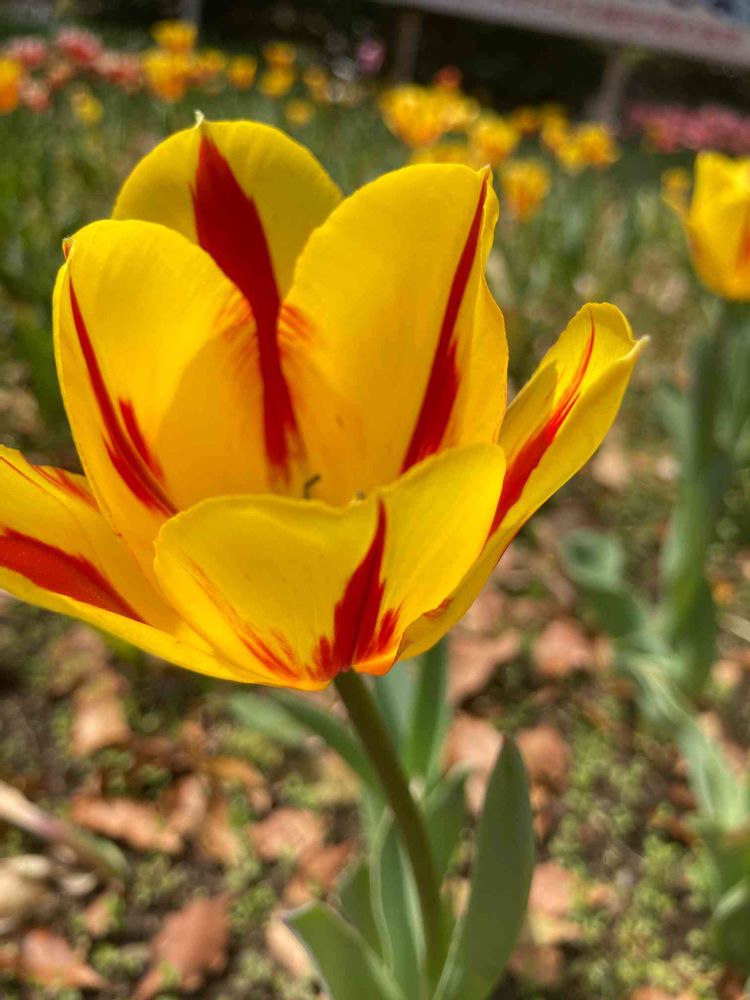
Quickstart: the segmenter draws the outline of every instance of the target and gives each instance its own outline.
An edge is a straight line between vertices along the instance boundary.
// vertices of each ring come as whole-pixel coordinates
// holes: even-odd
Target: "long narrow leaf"
[[[429,786],[439,777],[442,745],[450,719],[450,711],[447,701],[448,652],[447,643],[443,640],[422,656],[418,665],[418,680],[403,751],[405,765],[411,775],[422,777]]]
[[[527,904],[534,860],[534,839],[527,781],[523,762],[514,744],[506,739],[491,776],[479,825],[470,896],[466,914],[455,930],[448,960],[434,1000],[486,1000],[502,974],[522,926]]]
[[[438,879],[442,882],[466,820],[465,795],[464,787],[466,778],[466,771],[457,768],[451,771],[424,800],[423,809]]]
[[[315,962],[324,981],[326,991],[331,1000],[407,1000],[380,958],[372,951],[358,932],[348,924],[328,906],[318,901],[288,916],[287,923],[299,938]]]
[[[280,705],[298,722],[302,724],[322,738],[331,749],[335,750],[360,778],[380,796],[380,785],[374,770],[361,747],[344,723],[329,712],[325,711],[309,701],[285,691],[274,691],[271,696]]]
[[[423,945],[418,907],[412,874],[402,849],[390,814],[386,814],[373,844],[370,871],[374,914],[381,938],[385,945],[385,957],[394,977],[410,1000],[419,1000],[426,986],[421,977]]]
[[[344,917],[362,936],[375,953],[382,957],[383,951],[379,933],[373,912],[373,904],[369,865],[359,858],[344,874],[338,888],[341,910]]]

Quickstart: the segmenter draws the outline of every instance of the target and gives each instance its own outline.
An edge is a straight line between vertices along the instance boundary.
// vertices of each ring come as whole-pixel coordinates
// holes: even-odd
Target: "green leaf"
[[[750,953],[747,948],[750,937],[750,879],[744,879],[736,884],[721,898],[712,915],[711,928],[715,949],[720,959],[746,974],[750,973]]]
[[[407,997],[418,1000],[425,988],[421,973],[423,966],[423,939],[417,898],[411,869],[405,856],[390,814],[386,814],[372,846],[370,880],[375,918],[384,947],[386,962]]]
[[[375,953],[382,957],[382,944],[373,912],[373,906],[369,866],[359,858],[346,871],[338,887],[338,892],[342,914],[351,925],[356,928]]]
[[[677,741],[687,763],[691,788],[699,803],[701,819],[707,820],[723,832],[731,832],[747,823],[750,817],[746,786],[737,778],[721,748],[713,742],[693,719],[689,717],[678,731]]]
[[[447,642],[442,640],[420,658],[418,665],[418,675],[410,720],[407,727],[403,751],[404,763],[410,775],[422,777],[429,787],[439,778],[442,746],[450,720],[450,709],[447,700],[448,656]]]
[[[465,791],[466,771],[460,767],[449,772],[441,782],[429,793],[422,804],[438,880],[442,883],[461,832],[466,823]]]
[[[688,414],[685,397],[676,386],[670,383],[664,382],[657,386],[655,397],[655,408],[657,417],[672,441],[677,451],[683,454],[686,444]]]
[[[328,906],[318,901],[287,916],[286,921],[308,951],[318,967],[330,1000],[408,1000],[381,960],[366,943],[362,936]]]
[[[416,690],[414,670],[415,665],[414,661],[405,661],[396,664],[392,670],[377,679],[373,686],[373,692],[386,724],[396,745],[400,750],[406,737],[408,725]]]
[[[283,746],[292,747],[300,747],[309,734],[307,728],[296,721],[290,713],[267,694],[261,695],[249,691],[232,695],[229,699],[229,709],[237,720],[248,728],[264,734]]]
[[[369,787],[376,795],[381,796],[381,788],[376,774],[365,753],[344,722],[312,702],[285,691],[274,691],[270,696],[290,714],[296,722],[305,726],[322,738],[327,745],[336,752]]]
[[[524,920],[534,863],[534,838],[527,780],[521,757],[512,741],[506,737],[488,786],[482,815],[479,824],[469,902],[465,915],[455,929],[448,960],[434,1000],[486,1000],[502,974],[514,946]]]
[[[580,529],[569,533],[561,542],[560,550],[565,570],[577,584],[598,589],[616,587],[622,582],[624,569],[624,554],[618,540],[611,536],[586,529]]]

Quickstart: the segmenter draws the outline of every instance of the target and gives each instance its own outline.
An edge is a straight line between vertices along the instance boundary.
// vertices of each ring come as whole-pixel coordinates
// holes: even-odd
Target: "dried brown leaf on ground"
[[[727,968],[719,977],[716,985],[718,1000],[747,1000],[747,994],[744,988],[744,979],[737,973]]]
[[[81,953],[72,949],[68,942],[60,936],[45,928],[36,928],[27,932],[21,940],[17,958],[15,974],[22,981],[36,983],[54,989],[70,988],[102,990],[108,985],[103,977],[87,963]]]
[[[560,732],[548,723],[541,723],[535,727],[520,730],[516,736],[516,741],[525,763],[531,783],[543,783],[556,790],[561,790],[566,786],[570,762],[570,748]]]
[[[132,733],[127,720],[124,698],[127,691],[127,685],[122,677],[110,668],[102,668],[87,678],[76,690],[73,699],[73,714],[71,736],[71,752],[77,756],[85,756],[105,747],[127,744]]]
[[[488,781],[502,744],[502,736],[498,730],[488,722],[467,714],[458,714],[454,719],[447,736],[444,754],[444,763],[447,768],[461,763],[471,769],[466,785],[467,799],[468,806],[474,815],[478,815],[482,807]]]
[[[296,872],[287,884],[284,893],[284,903],[291,907],[297,907],[331,890],[337,882],[341,873],[351,859],[355,845],[350,841],[343,841],[337,844],[314,845],[302,854],[299,860]]]
[[[581,932],[581,927],[569,917],[575,901],[576,881],[574,874],[551,860],[537,865],[534,872],[530,892],[527,918],[533,943],[540,946],[552,946],[579,939]]]
[[[238,785],[242,787],[254,812],[260,814],[267,812],[273,803],[266,779],[258,769],[248,762],[238,758],[226,756],[205,756],[200,763],[200,769],[214,782],[227,786]]]
[[[71,807],[71,816],[75,822],[96,832],[128,844],[138,850],[159,850],[172,854],[178,853],[183,846],[180,834],[168,825],[168,821],[153,804],[125,797],[104,798],[94,795],[80,794],[73,797]]]
[[[176,985],[184,992],[195,992],[201,988],[209,975],[221,972],[226,965],[229,934],[229,898],[225,893],[214,897],[193,900],[180,910],[166,916],[162,928],[153,940],[153,957],[151,967],[139,983],[132,1000],[149,1000],[159,994],[166,985],[172,988]]]
[[[231,822],[229,804],[225,796],[219,792],[212,797],[205,816],[197,835],[197,842],[200,852],[207,857],[224,865],[234,865],[240,860],[245,846],[242,838]]]
[[[482,634],[494,633],[503,619],[507,602],[507,598],[492,581],[484,587],[462,619],[460,626],[461,630]]]
[[[592,478],[600,484],[618,493],[623,491],[632,480],[633,472],[630,454],[614,435],[610,434],[605,440],[592,460],[589,467]]]
[[[669,993],[663,990],[654,987],[646,986],[638,988],[628,996],[628,1000],[696,1000],[696,995],[691,992],[682,992],[678,994]]]
[[[540,632],[533,643],[532,656],[537,674],[545,680],[563,679],[579,669],[589,670],[595,666],[596,661],[593,643],[578,624],[573,619],[561,618],[552,621]]]
[[[514,950],[509,963],[509,969],[516,977],[542,987],[555,987],[560,981],[564,971],[564,954],[561,948],[553,945],[539,945],[529,942],[521,942]]]
[[[322,748],[317,757],[317,769],[319,773],[319,777],[314,786],[315,794],[315,801],[323,808],[330,808],[355,805],[359,802],[361,787],[360,781],[356,774],[345,762],[338,753],[327,748]]]
[[[172,784],[166,791],[162,800],[163,807],[168,817],[166,827],[170,833],[174,833],[182,840],[197,835],[205,818],[208,807],[208,794],[204,780],[198,775],[189,773]]]
[[[272,862],[286,856],[300,858],[308,851],[323,844],[325,837],[325,825],[320,815],[310,810],[291,807],[281,807],[270,814],[265,820],[251,825],[249,832],[251,841],[261,859],[267,862]]]
[[[83,923],[89,935],[94,939],[106,937],[116,924],[118,903],[121,898],[117,893],[110,891],[105,891],[96,896],[86,907],[82,913]]]
[[[276,913],[271,917],[266,926],[265,935],[266,946],[269,954],[296,979],[305,979],[311,977],[313,970],[307,951],[291,930],[284,922],[280,913]]]
[[[84,679],[107,667],[109,658],[109,652],[105,641],[101,635],[87,625],[76,624],[71,627],[59,638],[52,643],[49,649],[49,657],[52,669],[48,685],[49,694],[60,696],[67,694]]]
[[[482,691],[494,675],[498,667],[511,661],[518,655],[521,647],[521,636],[517,629],[509,628],[497,637],[487,637],[465,634],[453,633],[449,640],[449,672],[447,697],[451,704],[456,705]]]
[[[41,855],[18,855],[18,856],[0,859],[0,933],[7,933],[24,921],[47,912],[54,906],[56,896],[52,893],[49,881],[53,871],[53,865],[49,859]]]

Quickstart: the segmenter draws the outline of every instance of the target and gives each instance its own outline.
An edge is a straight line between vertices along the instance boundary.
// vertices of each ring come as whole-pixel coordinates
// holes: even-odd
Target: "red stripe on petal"
[[[82,556],[74,555],[38,539],[10,529],[5,529],[0,536],[0,566],[20,575],[38,587],[128,618],[141,622],[141,618],[117,592],[107,578],[90,562]]]
[[[516,454],[509,462],[499,500],[490,531],[490,535],[497,529],[508,512],[519,499],[530,476],[539,464],[545,453],[554,441],[564,422],[579,399],[581,387],[589,365],[594,348],[596,332],[592,315],[590,333],[585,351],[577,370],[562,396],[545,423],[530,436]]]
[[[402,467],[402,472],[439,450],[449,423],[459,388],[460,378],[456,356],[458,346],[455,337],[455,326],[476,255],[481,231],[482,219],[487,190],[487,178],[485,177],[467,238],[453,278],[443,318],[429,378],[423,399],[422,405]]]
[[[129,439],[122,427],[111,400],[86,326],[80,309],[71,278],[69,282],[70,302],[78,340],[105,431],[105,445],[112,464],[124,482],[136,498],[148,508],[166,515],[175,514],[175,509],[155,479],[153,472],[146,467],[137,447]],[[133,425],[137,427],[133,414]]]
[[[392,645],[398,624],[398,612],[395,608],[381,612],[385,583],[381,576],[387,525],[385,505],[380,501],[376,529],[369,549],[349,579],[342,596],[335,606],[333,638],[321,637],[313,658],[319,675],[330,679],[353,665],[384,655]]]
[[[145,465],[157,479],[163,480],[163,472],[159,462],[151,451],[144,437],[136,416],[132,402],[128,400],[119,399],[118,405],[126,431],[137,453]]]
[[[96,502],[86,485],[64,470],[52,467],[38,466],[31,466],[32,469],[50,485],[67,493],[70,497],[85,503],[93,509],[98,510]],[[24,472],[5,457],[0,456],[0,461],[15,473],[36,488],[41,490],[49,495],[49,490],[40,482]]]
[[[282,371],[277,332],[277,322],[281,303],[268,244],[255,201],[243,191],[227,161],[205,132],[201,137],[195,183],[192,196],[198,241],[250,303],[256,326],[260,366],[264,395],[264,434],[268,461],[286,483],[290,480],[289,465],[293,443],[298,448],[298,431],[289,391]]]
[[[83,502],[95,510],[99,510],[96,502],[88,487],[64,470],[58,468],[35,466],[35,471],[45,479],[52,486],[66,493],[72,498]]]

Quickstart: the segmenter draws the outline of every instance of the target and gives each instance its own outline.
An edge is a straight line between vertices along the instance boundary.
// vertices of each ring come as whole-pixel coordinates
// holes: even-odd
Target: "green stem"
[[[442,940],[441,901],[431,848],[422,814],[412,795],[396,749],[375,702],[365,682],[353,669],[338,675],[335,682],[340,697],[346,707],[350,719],[377,773],[385,795],[399,827],[415,880],[423,924],[427,973],[431,983],[436,985],[441,970]]]

